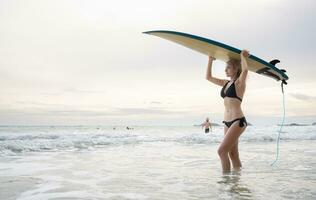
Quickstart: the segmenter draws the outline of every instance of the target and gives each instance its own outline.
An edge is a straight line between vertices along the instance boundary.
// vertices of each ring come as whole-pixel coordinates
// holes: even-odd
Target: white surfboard
[[[230,59],[235,59],[240,60],[240,56],[241,50],[219,42],[205,38],[185,33],[178,32],[172,31],[159,30],[157,31],[152,31],[144,32],[145,34],[154,35],[168,40],[179,44],[206,55],[214,57],[219,60],[226,62]],[[285,73],[286,71],[282,69],[278,69],[275,65],[281,61],[277,60],[273,60],[269,62],[263,60],[251,54],[247,59],[248,66],[249,70],[257,73],[263,75],[270,77],[278,81],[280,80],[286,84],[286,80],[288,80],[288,76]]]

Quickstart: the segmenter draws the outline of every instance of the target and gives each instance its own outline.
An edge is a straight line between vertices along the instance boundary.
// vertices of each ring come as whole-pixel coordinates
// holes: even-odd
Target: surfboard
[[[230,59],[240,60],[240,56],[241,50],[231,46],[209,39],[198,36],[180,32],[163,30],[156,30],[154,31],[148,31],[143,33],[156,36],[174,42],[191,49],[206,55],[214,57],[219,60],[226,62]],[[278,69],[275,65],[281,61],[275,59],[269,62],[266,61],[254,55],[251,55],[247,58],[246,58],[249,70],[265,76],[269,77],[286,84],[286,80],[288,80],[288,76],[286,74],[284,69]]]

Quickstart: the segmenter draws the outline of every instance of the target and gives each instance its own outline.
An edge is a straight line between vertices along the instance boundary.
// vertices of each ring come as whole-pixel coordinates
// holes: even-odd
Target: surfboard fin
[[[288,85],[286,84],[288,83],[284,80],[282,80],[282,84]]]
[[[273,60],[269,62],[269,63],[275,66],[277,63],[280,63],[280,60],[276,59]]]
[[[286,80],[282,80],[282,83],[286,85],[287,85],[287,84]],[[286,73],[286,70],[284,69],[280,69],[280,71],[283,71],[281,72]]]

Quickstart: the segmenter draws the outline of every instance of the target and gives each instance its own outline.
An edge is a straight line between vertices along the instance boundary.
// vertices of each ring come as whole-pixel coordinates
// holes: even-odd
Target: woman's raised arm
[[[206,79],[211,82],[215,84],[220,86],[224,86],[227,80],[216,78],[212,76],[212,64],[215,59],[214,57],[209,56],[208,67],[207,65]]]

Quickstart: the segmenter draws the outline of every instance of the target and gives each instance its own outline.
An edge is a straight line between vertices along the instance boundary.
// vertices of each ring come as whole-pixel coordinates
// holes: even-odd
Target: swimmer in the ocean
[[[205,129],[205,133],[209,133],[210,129],[212,131],[211,123],[209,121],[209,117],[208,119],[207,117],[205,122],[201,124],[203,130],[204,127]]]

